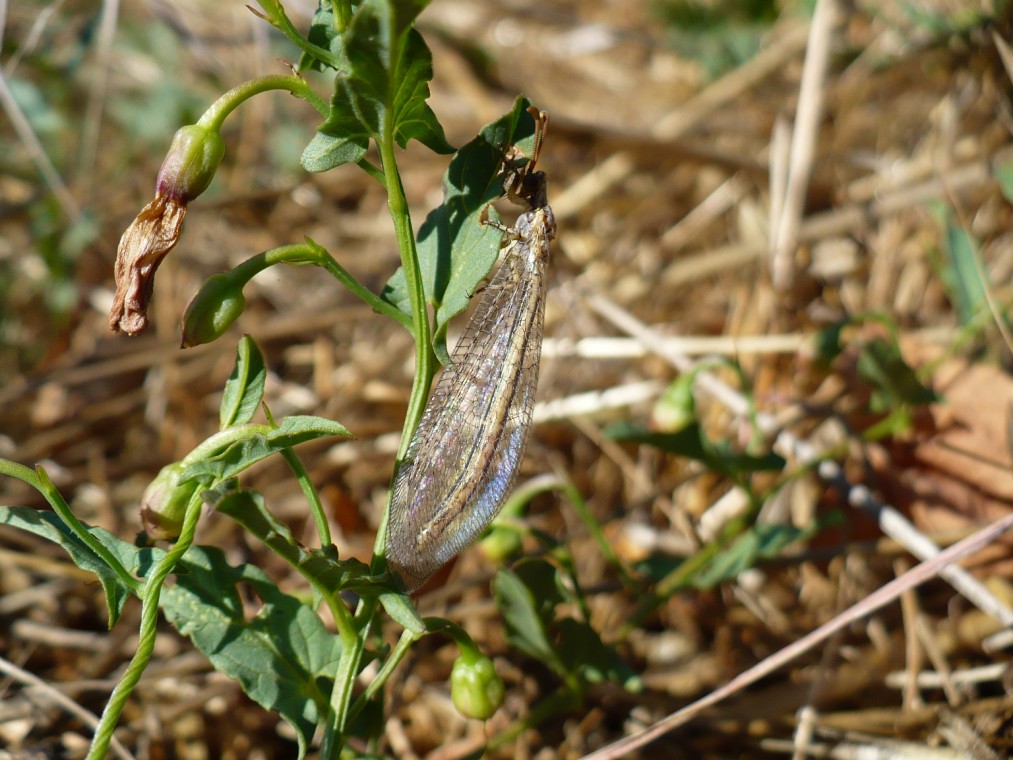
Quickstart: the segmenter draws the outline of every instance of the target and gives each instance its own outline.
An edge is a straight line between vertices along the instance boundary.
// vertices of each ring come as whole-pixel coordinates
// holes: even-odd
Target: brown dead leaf
[[[942,389],[945,402],[932,406],[931,411],[937,432],[932,437],[916,442],[911,454],[911,464],[900,471],[899,482],[910,494],[909,506],[913,520],[920,529],[928,533],[941,533],[972,529],[999,519],[1013,508],[1013,466],[1006,436],[1006,421],[1013,404],[1013,379],[996,366],[979,363],[957,367],[948,386]],[[1013,572],[1013,543],[1008,539],[977,558],[982,562],[1000,560],[1006,572]]]

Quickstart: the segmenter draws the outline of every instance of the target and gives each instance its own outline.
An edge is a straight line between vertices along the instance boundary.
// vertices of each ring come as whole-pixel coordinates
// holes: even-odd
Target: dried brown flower
[[[181,233],[187,204],[172,196],[158,194],[137,216],[120,238],[115,267],[116,293],[109,317],[110,328],[115,332],[121,331],[134,336],[147,327],[147,306],[152,294],[155,272],[164,257],[176,245]]]
[[[116,293],[109,317],[111,330],[134,335],[144,330],[147,325],[147,307],[153,291],[154,275],[163,258],[179,240],[188,202],[201,194],[211,182],[224,153],[224,143],[217,129],[197,124],[183,127],[177,131],[158,175],[155,199],[145,206],[121,237],[115,265]]]

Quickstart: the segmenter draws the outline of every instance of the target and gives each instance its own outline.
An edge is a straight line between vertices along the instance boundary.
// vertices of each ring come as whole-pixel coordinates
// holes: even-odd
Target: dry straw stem
[[[798,232],[798,242],[807,243],[830,237],[853,234],[891,215],[925,201],[981,187],[993,182],[988,161],[972,160],[948,170],[945,181],[936,176],[907,186],[885,190],[881,196],[868,203],[853,203],[807,217],[801,222]],[[660,286],[670,288],[747,265],[763,256],[768,248],[766,241],[755,240],[718,247],[696,255],[682,258],[667,268],[662,275]]]
[[[942,551],[893,580],[847,610],[800,639],[745,671],[703,698],[671,714],[642,733],[621,740],[586,756],[584,760],[601,760],[623,756],[691,720],[707,708],[720,702],[770,674],[816,646],[831,636],[895,600],[902,594],[943,573],[955,563],[989,545],[1005,532],[1013,527],[1013,512],[1001,519]]]
[[[721,184],[680,220],[661,235],[658,242],[667,251],[674,254],[695,238],[712,223],[732,208],[747,195],[748,185],[741,174],[735,174]]]
[[[1008,663],[993,663],[988,665],[959,670],[948,673],[929,671],[921,671],[915,674],[916,685],[922,689],[929,689],[942,688],[947,683],[958,687],[998,681],[1008,669]],[[884,680],[885,684],[892,688],[903,688],[908,678],[908,672],[895,672],[887,674]]]
[[[661,383],[654,381],[643,381],[618,386],[602,391],[595,391],[572,395],[568,397],[537,403],[532,417],[535,423],[540,423],[580,416],[591,416],[606,411],[627,407],[657,396],[664,387]]]
[[[770,248],[772,283],[777,291],[788,291],[795,280],[794,257],[803,210],[812,171],[818,133],[822,116],[822,105],[829,65],[833,33],[838,15],[835,0],[821,0],[817,3],[810,29],[803,70],[783,200],[776,203],[781,213],[776,217],[772,216]]]
[[[889,758],[920,760],[966,760],[970,755],[960,750],[947,747],[929,747],[923,743],[886,739],[850,732],[846,735],[838,738],[833,736],[833,745],[825,745],[809,742],[802,744],[781,740],[761,740],[760,745],[766,751],[788,754],[793,753],[794,758],[810,757]],[[993,753],[972,755],[978,760],[999,760],[998,756]]]
[[[795,353],[809,342],[805,336],[798,334],[768,335],[745,336],[680,336],[660,338],[667,350],[689,356],[714,355],[737,356],[756,354]],[[578,357],[588,359],[629,359],[642,357],[652,353],[640,342],[633,339],[601,336],[584,338],[577,340],[561,338],[546,338],[543,342],[543,356],[555,358]]]

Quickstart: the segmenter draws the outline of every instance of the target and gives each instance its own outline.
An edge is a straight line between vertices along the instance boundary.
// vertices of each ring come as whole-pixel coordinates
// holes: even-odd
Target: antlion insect
[[[411,592],[420,587],[431,574],[477,538],[498,513],[515,480],[528,437],[538,377],[550,243],[557,231],[553,213],[548,205],[544,172],[535,170],[548,121],[546,113],[529,108],[536,122],[535,144],[530,161],[520,166],[519,154],[513,149],[505,161],[504,192],[511,200],[528,206],[511,228],[485,220],[506,233],[503,263],[485,290],[430,399],[399,470],[393,488],[386,542],[387,563]]]

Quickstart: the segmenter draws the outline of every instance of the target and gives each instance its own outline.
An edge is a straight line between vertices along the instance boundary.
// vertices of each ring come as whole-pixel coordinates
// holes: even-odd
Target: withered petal
[[[115,265],[116,294],[109,316],[110,329],[115,332],[122,331],[133,336],[144,330],[148,321],[146,312],[153,288],[155,272],[164,257],[176,244],[180,236],[187,206],[177,198],[166,195],[157,195],[137,216],[121,237]]]

